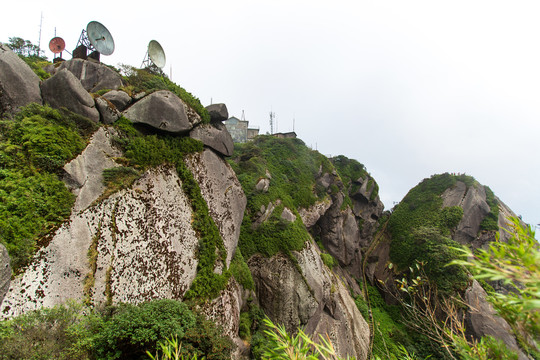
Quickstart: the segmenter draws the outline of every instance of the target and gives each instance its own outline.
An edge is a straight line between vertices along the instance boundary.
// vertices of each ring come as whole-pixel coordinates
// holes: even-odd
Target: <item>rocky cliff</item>
[[[0,164],[11,173],[2,176],[26,190],[26,203],[20,206],[12,195],[14,224],[3,225],[0,249],[0,317],[11,318],[34,309],[49,308],[73,299],[90,306],[144,302],[156,299],[189,300],[209,318],[216,322],[237,345],[235,357],[247,356],[265,331],[253,314],[261,312],[293,333],[301,326],[310,334],[327,334],[340,355],[366,359],[373,355],[384,356],[397,351],[397,343],[419,352],[418,341],[404,331],[392,304],[394,279],[418,260],[435,265],[427,271],[442,291],[461,293],[470,309],[463,316],[470,334],[478,339],[487,334],[503,340],[510,349],[521,351],[508,325],[494,314],[479,283],[471,281],[463,268],[439,268],[454,257],[450,246],[458,244],[485,249],[513,213],[487,188],[468,176],[444,174],[423,180],[389,215],[379,198],[377,183],[360,162],[340,156],[329,159],[307,147],[301,140],[259,136],[251,143],[234,145],[222,121],[229,117],[225,104],[215,104],[204,109],[196,98],[162,76],[131,68],[124,76],[104,65],[79,58],[46,67],[52,77],[41,82],[31,69],[5,46],[0,46],[0,112],[3,116],[1,157]],[[29,180],[35,178],[37,183],[48,181],[41,188]],[[493,284],[496,290],[505,291],[501,284]],[[16,142],[23,132],[26,142]],[[387,284],[378,290],[372,285]]]

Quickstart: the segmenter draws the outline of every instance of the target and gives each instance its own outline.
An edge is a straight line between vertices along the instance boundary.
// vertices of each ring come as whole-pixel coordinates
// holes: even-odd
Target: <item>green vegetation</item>
[[[153,353],[158,349],[159,343],[167,338],[175,338],[182,343],[182,355],[194,355],[201,358],[222,360],[229,359],[233,346],[232,342],[221,334],[221,330],[203,316],[191,310],[183,303],[172,300],[155,300],[137,305],[123,304],[98,310],[93,310],[76,303],[34,311],[0,323],[0,359],[147,359],[146,351]]]
[[[230,266],[231,273],[239,284],[245,289],[251,290],[255,290],[255,287],[253,278],[249,268],[241,252],[240,248],[237,248],[235,254],[232,259]]]
[[[143,91],[149,93],[160,90],[168,90],[174,93],[202,117],[203,123],[210,123],[210,117],[207,111],[197,98],[187,91],[170,80],[163,74],[154,72],[149,69],[140,69],[127,65],[122,65],[121,67],[124,74],[123,78],[127,85],[122,89],[131,95],[132,95]]]
[[[199,260],[196,277],[185,297],[191,299],[211,299],[218,295],[220,290],[224,289],[231,273],[225,270],[222,274],[216,274],[214,270],[218,262],[226,259],[226,251],[217,227],[210,215],[206,202],[203,198],[198,184],[185,164],[183,159],[186,154],[203,151],[203,145],[200,141],[187,137],[179,137],[167,135],[144,135],[138,132],[132,125],[130,121],[121,117],[115,124],[116,128],[124,134],[114,140],[124,151],[125,159],[121,160],[128,166],[141,171],[163,164],[169,164],[175,167],[182,182],[182,189],[189,199],[194,216],[192,226],[198,235],[200,240],[198,256]]]
[[[337,260],[330,254],[325,253],[321,253],[320,255],[323,262],[327,267],[331,269],[338,264]]]
[[[252,142],[235,145],[235,152],[230,162],[243,188],[248,200],[241,231],[239,245],[243,256],[247,258],[258,252],[269,257],[279,252],[288,254],[293,250],[297,251],[302,249],[309,235],[300,218],[297,209],[302,208],[307,208],[327,196],[326,191],[317,191],[315,179],[322,166],[323,172],[331,171],[332,166],[328,160],[318,152],[311,150],[299,139],[280,139],[270,136],[259,136]],[[275,207],[267,220],[257,227],[253,226],[261,207],[267,208],[271,202]],[[267,170],[271,177],[268,192],[257,191],[255,187],[259,180],[267,177]],[[280,217],[285,207],[292,211],[296,216],[296,220],[290,223]]]
[[[523,226],[518,218],[510,218],[511,227],[509,232],[511,236],[507,243],[498,240],[489,244],[488,250],[478,249],[474,254],[468,249],[458,249],[463,252],[462,260],[455,260],[452,264],[463,265],[469,268],[478,280],[500,281],[514,289],[507,294],[493,293],[488,298],[500,316],[504,318],[512,327],[520,345],[536,359],[540,359],[540,352],[538,346],[540,342],[540,246],[535,238],[532,228]]]
[[[389,222],[389,228],[392,235],[392,243],[389,256],[399,272],[417,261],[424,263],[427,276],[436,283],[441,294],[463,289],[467,286],[468,277],[466,272],[462,267],[456,266],[444,267],[450,262],[458,257],[458,252],[453,249],[460,246],[448,236],[460,221],[463,215],[462,208],[456,207],[442,208],[442,200],[441,195],[445,190],[454,186],[458,180],[470,186],[480,186],[472,177],[464,175],[457,176],[446,173],[439,175],[435,175],[423,181],[409,192],[391,215]]]
[[[485,186],[486,198],[487,202],[490,207],[490,211],[483,220],[480,225],[480,229],[487,231],[498,231],[499,229],[498,223],[499,207],[498,202],[495,198],[493,191],[489,187]]]
[[[97,126],[89,120],[66,110],[54,110],[49,107],[32,104],[24,108],[11,119],[0,119],[0,240],[8,250],[14,271],[19,272],[28,262],[37,249],[40,242],[50,230],[60,225],[70,214],[74,197],[58,177],[64,164],[79,154],[84,148],[91,134],[96,130]]]

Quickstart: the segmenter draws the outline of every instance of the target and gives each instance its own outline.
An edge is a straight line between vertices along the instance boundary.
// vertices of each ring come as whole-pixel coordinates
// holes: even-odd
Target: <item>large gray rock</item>
[[[324,246],[332,256],[338,260],[341,266],[345,267],[354,276],[361,276],[361,266],[362,258],[360,250],[360,233],[356,218],[349,207],[342,209],[344,198],[343,193],[339,192],[332,197],[333,203],[328,210],[319,220],[317,224],[318,227],[317,231]]]
[[[206,107],[206,109],[208,112],[210,116],[212,122],[221,122],[227,120],[229,116],[228,114],[228,110],[225,104],[221,103],[217,104],[213,104]]]
[[[107,100],[103,97],[96,97],[95,102],[98,110],[100,114],[101,121],[105,124],[112,124],[120,118],[121,114],[112,103]]]
[[[194,128],[190,133],[190,137],[202,141],[204,145],[213,149],[224,156],[232,156],[234,149],[233,139],[223,123],[213,123],[211,124],[202,124]]]
[[[466,314],[466,324],[467,330],[474,338],[479,339],[484,336],[488,335],[504,342],[509,349],[517,353],[520,360],[527,360],[528,358],[519,348],[515,338],[512,333],[512,329],[506,321],[497,315],[492,305],[486,300],[487,294],[475,279],[472,284],[465,292],[465,301],[469,308]]]
[[[199,240],[191,225],[192,213],[188,198],[182,191],[180,178],[174,168],[164,166],[149,170],[129,189],[122,190],[94,205],[72,214],[69,221],[64,223],[56,232],[48,245],[38,251],[30,265],[23,275],[12,281],[10,289],[0,309],[0,316],[11,317],[30,310],[57,305],[70,299],[85,300],[98,304],[109,301],[113,303],[124,302],[137,303],[159,298],[181,299],[195,278],[198,261],[197,254]]]
[[[5,296],[9,289],[11,279],[12,271],[10,265],[10,260],[7,249],[5,248],[3,244],[0,244],[0,305],[1,305]]]
[[[14,111],[18,108],[33,102],[41,104],[42,102],[40,87],[40,79],[25,62],[6,45],[0,44],[0,116],[5,113],[9,113]]]
[[[168,90],[160,90],[144,97],[126,110],[123,114],[127,118],[134,123],[139,123],[147,125],[159,130],[174,133],[184,133],[189,131],[196,125],[201,122],[201,117],[197,114],[176,95]]]
[[[59,66],[58,71],[66,69],[75,75],[75,77],[79,79],[83,87],[89,92],[96,92],[103,89],[111,89],[116,90],[123,85],[121,76],[117,72],[102,64],[82,59],[76,58],[64,62]]]
[[[298,327],[305,326],[306,332],[310,334],[328,335],[340,357],[350,356],[359,359],[366,359],[368,355],[370,334],[369,327],[358,310],[347,289],[339,278],[335,275],[323,264],[316,246],[309,240],[301,252],[292,252],[298,263],[297,267],[286,255],[278,254],[271,258],[265,258],[259,255],[253,256],[248,263],[255,281],[257,297],[261,306],[265,312],[273,321],[284,325],[288,331],[294,333]]]
[[[119,112],[124,111],[131,102],[132,100],[130,96],[130,95],[123,91],[119,90],[111,90],[102,96],[114,105]]]
[[[241,225],[245,208],[247,203],[247,199],[237,178],[233,170],[227,162],[222,158],[209,149],[205,149],[202,153],[193,154],[186,157],[186,163],[200,187],[202,195],[208,205],[210,214],[217,226],[224,242],[227,253],[226,266],[228,267],[235,252],[239,237]]]
[[[446,190],[441,196],[443,200],[443,207],[458,206],[463,207],[463,217],[458,225],[453,237],[454,240],[462,244],[469,244],[476,248],[482,245],[477,241],[481,222],[490,211],[490,206],[487,204],[485,188],[479,184],[468,186],[459,180],[455,186]]]
[[[109,168],[121,166],[115,162],[114,158],[123,155],[117,148],[113,146],[111,140],[117,134],[113,128],[100,127],[92,137],[89,144],[81,154],[64,166],[64,170],[66,174],[64,180],[76,197],[75,203],[73,207],[73,212],[78,212],[84,210],[100,197],[105,189],[103,182],[103,170]]]
[[[55,108],[59,108],[64,107],[76,113],[84,116],[95,122],[99,122],[100,116],[98,111],[95,107],[95,102],[91,95],[84,89],[80,82],[70,71],[64,69],[59,71],[52,77],[43,82],[42,89],[43,100]]]

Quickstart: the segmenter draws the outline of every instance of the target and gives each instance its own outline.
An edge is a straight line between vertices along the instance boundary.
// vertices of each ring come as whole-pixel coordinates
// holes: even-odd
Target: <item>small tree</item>
[[[19,37],[10,37],[9,40],[8,46],[16,53],[23,56],[30,56],[41,57],[43,52],[39,48],[37,45],[32,44],[29,40],[25,40]]]

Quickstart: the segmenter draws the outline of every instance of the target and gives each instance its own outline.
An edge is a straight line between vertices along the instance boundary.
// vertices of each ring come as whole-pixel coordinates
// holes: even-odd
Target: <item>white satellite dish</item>
[[[115,46],[112,36],[106,27],[100,23],[96,21],[92,21],[87,24],[87,28],[86,30],[88,39],[95,49],[100,53],[104,55],[111,55],[114,51]]]
[[[115,45],[112,36],[106,27],[97,21],[92,21],[87,24],[86,30],[83,29],[75,50],[74,49],[73,57],[87,59],[87,51],[93,51],[88,57],[93,58],[99,61],[99,54],[110,55],[114,52]]]
[[[151,40],[148,45],[147,54],[146,52],[145,58],[142,63],[141,68],[146,68],[154,66],[161,69],[165,66],[166,62],[166,57],[163,49],[159,42],[155,40]]]
[[[166,57],[163,49],[161,45],[155,40],[151,40],[148,45],[148,54],[150,58],[154,64],[155,65],[160,68],[164,67],[166,63]]]

